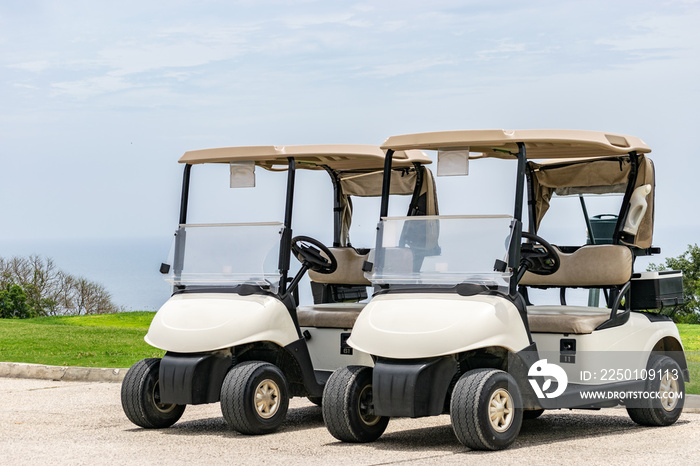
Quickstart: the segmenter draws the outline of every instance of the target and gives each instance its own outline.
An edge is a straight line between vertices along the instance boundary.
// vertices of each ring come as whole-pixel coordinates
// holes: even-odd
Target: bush
[[[114,304],[108,291],[101,285],[81,277],[75,277],[58,269],[51,259],[37,256],[15,257],[8,259],[0,258],[0,291],[0,308],[1,316],[25,318],[38,316],[104,314],[118,312],[122,309]]]
[[[4,290],[0,290],[0,318],[27,318],[34,317],[30,311],[30,308],[27,304],[27,296],[21,286],[11,283],[7,283]]]

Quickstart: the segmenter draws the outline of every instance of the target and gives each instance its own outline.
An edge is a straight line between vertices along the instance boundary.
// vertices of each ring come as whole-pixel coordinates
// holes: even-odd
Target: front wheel
[[[223,416],[231,428],[243,434],[254,435],[266,434],[277,430],[285,419],[289,401],[289,391],[285,376],[277,366],[269,363],[258,361],[251,361],[241,363],[231,368],[224,379],[221,390],[221,408]]]
[[[121,392],[121,401],[124,412],[130,421],[138,426],[146,428],[164,428],[172,425],[179,420],[185,409],[185,405],[170,404],[162,403],[160,399],[159,374],[160,358],[147,358],[136,363],[129,369],[122,383]]]
[[[357,443],[374,441],[382,435],[388,425],[389,417],[374,415],[372,385],[372,368],[364,366],[349,366],[335,371],[330,377],[325,385],[323,394],[322,411],[324,422],[329,432],[338,440]]]
[[[462,375],[455,386],[451,397],[450,414],[453,429],[459,441],[466,446],[475,450],[498,450],[506,448],[514,442],[521,428],[523,415],[521,393],[514,378],[504,371],[492,369],[475,369]]]
[[[631,419],[638,424],[648,426],[666,426],[675,423],[680,416],[684,405],[685,389],[683,375],[678,363],[668,356],[655,354],[650,357],[648,364],[648,374],[654,374],[654,378],[647,379],[645,390],[648,396],[641,402],[643,406],[626,408]]]

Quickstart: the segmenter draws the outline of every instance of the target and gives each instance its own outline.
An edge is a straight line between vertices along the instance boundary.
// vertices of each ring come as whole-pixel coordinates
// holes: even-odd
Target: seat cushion
[[[333,303],[331,304],[320,304],[309,306],[302,306],[297,309],[297,315],[300,327],[311,327],[351,329],[365,304],[351,303]]]
[[[531,333],[587,334],[590,334],[601,324],[610,318],[611,309],[580,306],[562,306],[552,305],[550,306],[527,306],[527,313]]]

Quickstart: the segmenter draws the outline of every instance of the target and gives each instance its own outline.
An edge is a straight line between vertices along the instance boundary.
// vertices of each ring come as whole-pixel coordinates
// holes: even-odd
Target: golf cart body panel
[[[298,339],[297,332],[288,310],[280,300],[272,296],[257,295],[243,296],[232,293],[195,293],[191,294],[177,294],[172,297],[161,307],[153,321],[145,338],[146,342],[152,346],[169,352],[188,353],[219,350],[258,341],[269,341],[283,347]]]
[[[347,340],[353,327],[343,329],[320,327],[301,327],[304,334],[308,336],[306,341],[315,371],[324,371],[328,375],[338,368],[353,365],[358,365],[372,367],[374,364],[372,357],[367,353],[359,350],[355,350],[347,344]]]
[[[648,318],[640,313],[633,312],[625,325],[580,334],[566,333],[532,333],[532,337],[536,344],[540,356],[559,364],[566,372],[570,383],[590,385],[603,385],[613,383],[617,379],[601,380],[600,374],[618,368],[645,368],[650,355],[659,348],[659,343],[669,338],[677,345],[672,353],[674,358],[682,355],[682,346],[677,328],[671,320],[655,322],[651,326]],[[598,374],[598,378],[581,379],[586,373]],[[679,363],[682,370],[688,367],[683,357]],[[563,350],[563,342],[567,343],[574,350]]]
[[[355,325],[349,344],[356,349],[379,357],[401,359],[429,358],[460,353],[483,347],[503,347],[515,353],[530,345],[518,309],[512,303],[502,297],[485,295],[461,296],[454,294],[408,293],[396,295],[380,295],[373,298],[360,315]],[[473,325],[474,321],[480,322],[478,328]]]

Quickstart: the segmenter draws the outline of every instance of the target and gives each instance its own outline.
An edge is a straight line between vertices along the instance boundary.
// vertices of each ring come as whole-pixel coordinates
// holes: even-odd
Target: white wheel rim
[[[674,410],[678,402],[679,386],[678,380],[673,378],[670,371],[665,374],[665,376],[660,380],[659,397],[663,409],[669,412]]]
[[[357,409],[361,419],[367,426],[372,426],[378,423],[380,419],[380,417],[373,414],[372,397],[372,385],[366,385],[361,391],[358,397],[358,402]]]
[[[497,389],[492,395],[489,402],[488,413],[492,428],[497,432],[501,433],[506,431],[512,425],[514,412],[512,398],[508,391],[504,389]]]
[[[280,390],[278,385],[271,379],[265,379],[259,383],[255,391],[255,397],[254,402],[256,411],[261,418],[268,419],[274,416],[278,410],[279,406],[279,402]]]
[[[174,410],[176,406],[175,404],[165,404],[160,401],[159,381],[156,381],[153,386],[152,395],[153,400],[155,406],[157,410],[163,413],[168,413]]]

